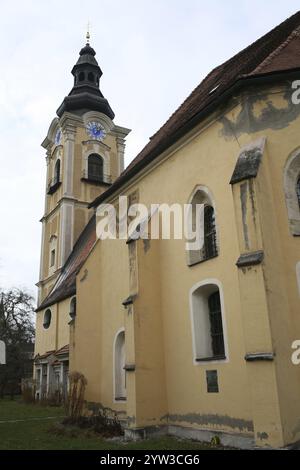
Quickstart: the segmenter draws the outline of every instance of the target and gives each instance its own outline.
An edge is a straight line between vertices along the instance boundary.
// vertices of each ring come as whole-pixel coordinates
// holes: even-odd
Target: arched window
[[[114,347],[114,397],[116,401],[126,400],[126,384],[125,361],[125,333],[123,329],[116,335]]]
[[[88,77],[88,81],[90,82],[94,82],[95,78],[94,80],[94,74],[91,72],[89,72]]]
[[[80,82],[84,81],[85,77],[85,73],[84,72],[80,72],[79,75],[78,79],[79,79]]]
[[[191,301],[191,312],[194,354],[194,361],[199,362],[218,360],[225,360],[226,358],[223,323],[223,316],[221,299],[219,286],[211,281],[192,289],[190,303]]]
[[[56,267],[56,263],[57,259],[56,260],[57,246],[57,238],[56,234],[52,234],[49,241],[49,273],[50,275],[54,272]]]
[[[201,249],[191,249],[187,250],[187,262],[189,266],[191,266],[198,263],[218,256],[217,235],[215,213],[212,197],[207,189],[203,187],[199,187],[194,193],[190,202],[192,208],[191,213],[192,220],[191,226],[194,232],[198,229],[201,231],[200,238],[203,238],[203,245]],[[204,214],[202,219],[200,219],[200,227],[196,222],[196,215],[199,216],[199,213],[196,209],[197,205],[204,207]]]
[[[287,210],[290,229],[291,234],[295,236],[300,236],[300,150],[295,151],[289,158],[285,167],[284,174],[284,187]]]
[[[210,330],[212,345],[211,343],[212,353],[214,357],[220,357],[225,356],[224,343],[223,331],[222,318],[220,298],[219,290],[210,295],[208,298],[208,303],[210,322]]]
[[[54,184],[56,184],[60,182],[60,160],[59,158],[56,162],[55,166],[54,175]]]
[[[56,257],[56,250],[54,249],[52,249],[50,253],[50,267],[53,267],[55,265]]]
[[[70,310],[69,314],[72,320],[75,319],[76,315],[76,297],[73,297],[70,302]]]
[[[51,321],[51,316],[52,316],[50,308],[49,310],[48,308],[45,312],[43,321],[43,325],[44,329],[48,329],[50,327]]]
[[[103,170],[103,160],[101,156],[97,154],[90,154],[88,158],[88,179],[94,181],[99,182],[103,182],[103,175],[104,177]]]
[[[204,209],[204,246],[203,259],[207,259],[215,257],[217,255],[216,234],[215,215],[213,206],[205,206]]]

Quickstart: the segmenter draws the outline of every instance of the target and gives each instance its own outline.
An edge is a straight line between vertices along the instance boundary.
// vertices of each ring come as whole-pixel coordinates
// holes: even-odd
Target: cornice
[[[131,132],[131,129],[124,127],[116,125],[115,124],[110,133],[110,134],[116,136],[116,137],[120,137],[124,139],[125,139],[127,135]]]
[[[67,128],[68,126],[73,127],[84,127],[83,121],[81,117],[76,115],[69,112],[64,112],[64,113],[60,119],[59,122],[62,129],[63,130]]]
[[[111,150],[111,147],[106,144],[102,141],[94,139],[89,139],[91,140],[82,141],[82,145],[84,146],[97,144],[98,145],[104,149],[104,150],[109,151]]]
[[[44,140],[41,145],[42,145],[42,147],[48,150],[49,146],[53,147],[52,146],[54,142],[54,139],[56,131],[59,126],[59,120],[56,116],[52,121],[48,130],[46,138]]]
[[[52,150],[51,151],[51,158],[53,157],[57,150],[58,151],[59,151],[63,149],[63,145],[61,144],[54,146]]]
[[[36,284],[37,287],[41,287],[43,286],[57,277],[60,273],[62,269],[60,266],[53,274],[52,274],[44,279],[38,281]]]
[[[52,217],[60,208],[63,204],[63,203],[67,202],[75,204],[77,206],[88,207],[89,205],[89,203],[87,202],[78,200],[78,199],[67,196],[63,196],[58,202],[56,206],[47,214],[44,214],[40,220],[42,223]]]

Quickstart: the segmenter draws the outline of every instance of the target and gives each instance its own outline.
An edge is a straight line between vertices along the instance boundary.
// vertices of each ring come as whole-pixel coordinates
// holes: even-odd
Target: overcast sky
[[[217,0],[209,2],[202,0],[50,0],[16,0],[12,2],[0,0],[0,59],[1,63],[0,86],[0,162],[0,287],[24,287],[35,295],[39,264],[41,227],[39,220],[43,214],[45,186],[45,154],[40,145],[60,103],[72,86],[71,68],[77,60],[79,51],[83,45],[87,22],[91,21],[91,44],[97,52],[97,58],[102,70],[101,89],[115,113],[115,123],[133,129],[127,141],[126,161],[127,165],[154,133],[210,70],[252,42],[295,12],[299,6],[299,1]]]

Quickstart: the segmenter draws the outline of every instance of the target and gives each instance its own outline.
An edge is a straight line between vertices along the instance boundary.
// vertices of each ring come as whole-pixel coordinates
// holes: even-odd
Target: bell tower
[[[44,214],[41,220],[42,224],[42,239],[39,281],[37,285],[39,289],[38,303],[45,299],[51,290],[55,282],[74,246],[78,237],[92,215],[92,210],[88,208],[89,203],[106,190],[121,173],[124,167],[125,138],[131,130],[114,124],[114,113],[100,89],[100,82],[102,71],[95,57],[96,53],[89,43],[89,35],[87,35],[87,43],[80,51],[78,60],[72,70],[74,81],[73,88],[60,105],[48,131],[47,136],[42,144],[46,151],[46,185]]]

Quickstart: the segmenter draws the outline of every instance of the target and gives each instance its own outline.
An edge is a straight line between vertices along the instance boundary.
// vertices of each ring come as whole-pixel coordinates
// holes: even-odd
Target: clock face
[[[55,136],[55,145],[60,145],[61,141],[62,134],[60,129],[58,129]]]
[[[93,139],[98,140],[102,140],[105,138],[106,134],[106,132],[104,128],[100,123],[96,122],[89,122],[86,127],[87,134]]]

